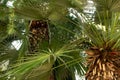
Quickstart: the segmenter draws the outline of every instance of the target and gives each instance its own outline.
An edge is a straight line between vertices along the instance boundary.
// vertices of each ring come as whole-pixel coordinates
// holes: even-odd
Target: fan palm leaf
[[[89,69],[86,75],[86,78],[89,80],[95,79],[96,80],[98,79],[99,80],[111,79],[112,80],[116,79],[119,80],[119,75],[120,75],[118,71],[120,67],[118,66],[119,64],[119,58],[120,60],[119,51],[119,35],[120,37],[119,32],[119,13],[115,13],[111,12],[111,13],[104,12],[104,14],[106,17],[103,21],[102,20],[100,24],[96,24],[94,23],[88,22],[86,27],[84,27],[84,29],[85,35],[89,37],[90,39],[90,41],[92,45],[92,47],[91,47],[85,52],[89,55],[88,60]],[[100,27],[100,29],[98,25],[102,25]],[[100,18],[102,18],[101,15]],[[111,17],[108,17],[109,16]],[[109,19],[111,20],[108,20]],[[105,24],[102,24],[103,23]],[[114,77],[115,76],[117,77]]]
[[[67,55],[68,53],[71,54],[76,53],[74,52],[78,51],[80,50],[75,50],[71,49],[74,48],[75,44],[76,43],[80,43],[84,40],[78,40],[76,41],[75,41],[70,44],[64,46],[58,50],[53,52],[52,50],[46,51],[44,51],[44,52],[37,55],[37,56],[25,58],[22,60],[21,60],[15,65],[13,67],[7,74],[7,75],[11,75],[11,76],[13,75],[17,77],[15,78],[22,77],[26,77],[27,79],[32,78],[38,76],[40,77],[37,79],[41,79],[40,78],[44,80],[46,80],[47,77],[48,79],[52,73],[51,71],[59,69],[61,69],[61,68],[69,71],[69,68],[66,68],[70,66],[68,65],[76,65],[76,69],[74,66],[75,69],[74,70],[78,69],[80,68],[77,66],[83,66],[83,63],[81,63],[82,59],[82,56],[81,58],[78,56],[78,58],[74,60],[74,58],[77,58],[73,56],[77,55],[75,56],[79,55],[78,53],[77,53],[73,55]],[[56,65],[56,68],[55,65],[56,59],[59,63],[59,65]],[[40,71],[38,74],[34,75],[33,73],[36,73],[37,70],[37,72]],[[84,71],[84,68],[82,72],[79,73],[84,74],[85,70]],[[47,75],[48,72],[50,72],[48,76],[46,77],[44,76]],[[77,63],[72,64],[70,63],[75,62]],[[27,72],[29,72],[29,74],[25,74]],[[23,76],[24,74],[27,76]],[[63,78],[58,77],[61,79]],[[64,68],[61,67],[65,66],[64,67]],[[68,60],[70,59],[71,61]],[[65,78],[64,76],[63,79]],[[24,61],[25,59],[25,63]],[[54,68],[53,66],[54,64]],[[62,74],[61,76],[63,76]],[[83,67],[80,67],[81,68]]]

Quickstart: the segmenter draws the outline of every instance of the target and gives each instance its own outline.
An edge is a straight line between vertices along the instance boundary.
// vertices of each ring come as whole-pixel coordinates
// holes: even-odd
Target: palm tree
[[[92,46],[85,52],[89,55],[88,60],[88,62],[89,68],[86,74],[86,79],[89,80],[119,80],[120,78],[120,74],[119,70],[120,68],[119,64],[120,64],[119,44],[119,9],[118,9],[120,6],[119,7],[120,1],[118,0],[108,0],[110,1],[102,0],[103,1],[97,0],[92,0],[95,1],[96,7],[96,17],[95,22],[97,23],[91,23],[87,24],[87,27],[85,27],[85,32],[90,39],[92,44]]]
[[[81,55],[78,53],[85,51],[85,52],[88,56],[87,57],[87,62],[88,70],[86,74],[86,79],[89,80],[119,80],[120,78],[120,70],[119,72],[120,66],[119,67],[120,61],[120,55],[119,51],[120,45],[119,46],[120,41],[119,39],[120,35],[119,30],[119,15],[120,15],[119,11],[119,7],[120,1],[118,0],[108,0],[110,1],[102,0],[93,0],[95,4],[96,8],[96,12],[94,21],[90,21],[83,13],[79,14],[77,13],[82,11],[77,8],[73,8],[74,10],[79,11],[74,15],[79,18],[72,19],[67,17],[66,17],[68,9],[68,7],[72,6],[68,5],[68,1],[60,0],[62,1],[57,1],[43,2],[40,1],[22,0],[26,2],[16,2],[15,9],[14,9],[16,13],[30,20],[32,19],[31,23],[40,19],[43,20],[49,19],[50,21],[48,22],[49,28],[50,31],[46,31],[49,32],[49,39],[50,43],[46,46],[46,42],[38,47],[37,45],[37,52],[33,52],[36,53],[29,56],[24,55],[29,53],[29,49],[25,48],[29,46],[29,41],[28,37],[29,33],[29,27],[24,28],[25,32],[25,33],[20,35],[20,40],[23,40],[22,45],[19,51],[19,55],[18,62],[4,75],[9,75],[11,79],[12,78],[15,78],[19,80],[40,80],[38,79],[47,80],[75,80],[75,71],[77,71],[80,75],[85,73],[86,66],[84,56],[82,53]],[[56,6],[58,10],[59,11],[54,11],[54,6]],[[65,3],[62,5],[57,5],[61,2]],[[38,6],[42,3],[43,8]],[[61,12],[61,16],[57,14]],[[61,9],[62,7],[62,13],[61,11],[60,7]],[[46,9],[48,8],[48,10],[43,10]],[[72,27],[67,27],[67,26],[71,26]],[[42,11],[38,10],[41,9]],[[80,35],[77,34],[80,33]],[[23,4],[25,3],[26,5]],[[39,13],[34,13],[37,12]],[[28,23],[27,26],[29,25]]]
[[[17,25],[18,28],[17,29],[14,27],[10,27],[11,30],[7,30],[9,31],[9,35],[12,35],[17,34],[17,39],[20,40],[21,40],[22,44],[20,48],[17,53],[18,54],[18,58],[16,64],[17,65],[12,66],[10,70],[6,75],[9,75],[5,78],[9,78],[7,77],[10,76],[11,79],[15,78],[19,80],[27,79],[28,80],[40,80],[38,79],[47,80],[71,80],[75,80],[75,71],[82,75],[85,73],[85,68],[83,64],[84,60],[83,56],[79,54],[80,50],[76,45],[75,43],[80,43],[84,41],[80,39],[70,42],[72,38],[73,41],[74,39],[74,32],[73,34],[75,24],[76,21],[70,18],[68,14],[67,16],[68,11],[68,7],[67,8],[65,4],[68,6],[68,2],[67,0],[65,1],[53,1],[51,0],[48,4],[48,2],[41,1],[23,0],[23,2],[16,1],[15,4],[14,8],[15,14],[14,18],[16,18],[16,23],[20,24],[21,22],[19,21],[20,17],[18,16],[24,16],[27,20],[23,19],[21,20],[25,22],[24,23],[21,30],[18,26],[20,26],[21,25]],[[44,33],[45,32],[41,32],[42,22],[43,24],[45,20],[45,26],[43,26],[44,30],[47,29],[43,37],[40,33]],[[49,40],[49,45],[46,46],[46,42],[45,39]],[[57,12],[53,10],[55,9],[54,6],[58,8]],[[28,56],[29,52],[31,53],[32,50],[34,54],[29,54],[32,56]],[[60,2],[64,3],[64,5],[59,5],[59,2],[62,3]],[[10,24],[14,22],[12,19],[12,22],[10,20]],[[48,29],[49,27],[51,27],[49,32]],[[77,2],[75,1],[71,2],[73,3]],[[48,10],[44,10],[45,8],[47,9],[48,7]],[[57,14],[61,12],[61,14],[59,15]],[[30,24],[29,26],[29,22],[30,20]],[[49,36],[51,33],[51,37]],[[61,7],[62,9],[62,10],[60,9]],[[51,20],[50,21],[50,22],[47,21]],[[39,25],[34,25],[37,24]],[[37,29],[35,28],[38,27]],[[30,45],[30,50],[29,48]],[[16,14],[17,12],[17,16]],[[64,18],[65,16],[65,20]],[[37,35],[37,39],[36,38]],[[31,39],[32,37],[32,41]],[[36,50],[37,48],[37,52]],[[27,53],[27,57],[26,55]]]

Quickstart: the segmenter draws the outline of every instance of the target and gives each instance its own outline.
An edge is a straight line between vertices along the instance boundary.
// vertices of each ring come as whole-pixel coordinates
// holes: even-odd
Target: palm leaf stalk
[[[98,24],[89,23],[87,28],[85,28],[85,33],[87,33],[86,35],[89,37],[93,45],[87,51],[86,49],[86,53],[88,54],[88,64],[89,68],[86,74],[86,79],[89,80],[119,80],[120,78],[120,65],[119,67],[120,61],[120,55],[119,51],[120,47],[119,42],[119,23],[119,7],[120,1],[118,0],[93,0],[95,4],[96,8],[96,11],[97,15],[95,15],[95,23],[97,23]]]
[[[84,30],[85,34],[89,37],[91,41],[90,41],[92,45],[87,51],[86,49],[86,52],[88,55],[87,61],[88,65],[88,70],[86,74],[86,79],[89,80],[119,80],[120,78],[120,65],[119,67],[120,61],[120,54],[119,49],[120,51],[120,44],[119,46],[120,41],[119,39],[120,35],[119,28],[120,30],[119,25],[119,13],[114,13],[111,17],[111,24],[110,22],[109,26],[104,25],[100,24],[99,25],[94,23],[89,22],[85,25]]]

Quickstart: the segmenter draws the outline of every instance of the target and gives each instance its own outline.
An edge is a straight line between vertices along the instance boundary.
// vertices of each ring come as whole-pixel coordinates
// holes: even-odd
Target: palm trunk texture
[[[88,55],[87,64],[88,62],[88,70],[86,74],[86,79],[89,80],[120,80],[120,52],[116,51],[103,50],[101,49],[90,48],[89,50],[86,50],[86,52]]]
[[[31,20],[30,31],[30,35],[29,39],[30,43],[30,52],[32,52],[36,51],[39,47],[39,42],[41,45],[43,41],[49,41],[49,37],[48,26],[47,21],[41,20],[33,20],[32,22]]]
[[[29,50],[30,54],[32,53],[33,55],[34,52],[38,52],[38,50],[40,47],[39,43],[40,44],[43,44],[44,40],[45,41],[49,43],[49,35],[48,24],[46,20],[33,20],[32,22],[31,20],[30,26],[30,30],[29,28],[30,34],[29,40],[30,42],[30,46]],[[54,76],[52,73],[49,78],[49,80],[55,80],[54,77]]]

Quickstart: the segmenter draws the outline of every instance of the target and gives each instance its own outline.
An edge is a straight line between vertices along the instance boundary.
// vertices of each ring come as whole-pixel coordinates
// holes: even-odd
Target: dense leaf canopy
[[[77,80],[75,79],[76,73],[80,75],[80,76],[84,76],[87,70],[88,70],[87,74],[90,75],[92,74],[89,71],[93,63],[94,65],[93,70],[96,65],[95,64],[96,63],[98,59],[96,59],[96,54],[91,57],[95,60],[87,66],[86,62],[89,57],[90,54],[86,52],[88,54],[84,54],[86,50],[92,50],[95,54],[94,49],[100,51],[97,55],[104,55],[103,59],[104,58],[106,58],[106,55],[109,56],[109,53],[105,54],[104,52],[111,52],[115,51],[119,52],[120,48],[120,26],[119,15],[120,1],[118,0],[91,0],[77,0],[0,0],[0,58],[1,62],[0,63],[1,65],[8,61],[9,61],[6,70],[3,70],[3,66],[0,67],[0,79],[4,80],[8,79],[13,80],[11,79],[22,80]],[[34,23],[31,22],[36,22],[40,20],[47,23],[47,27],[49,39],[48,41],[43,38],[41,39],[42,41],[39,40],[37,44],[37,48],[34,48],[35,50],[32,55],[30,51],[30,46],[36,44],[31,44],[30,39],[31,36],[34,37],[32,30],[30,30],[31,25]],[[94,6],[96,11],[91,14],[85,12],[85,6],[87,5]],[[13,3],[12,7],[8,7],[8,2],[10,2],[13,1]],[[16,48],[16,44],[12,43],[17,41],[20,43],[17,47],[21,47],[20,48]],[[118,65],[119,61],[115,65],[115,66]],[[119,59],[119,54],[116,54],[118,57]],[[88,16],[88,15],[92,15],[93,17]],[[91,2],[93,4],[91,4],[87,2]],[[35,43],[35,40],[33,40],[33,43]],[[109,57],[107,57],[108,61]],[[89,11],[89,6],[88,9]],[[41,32],[37,33],[38,34]]]

